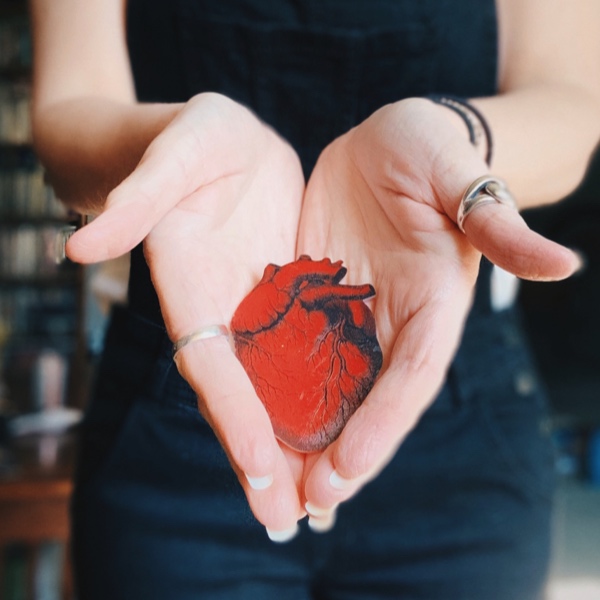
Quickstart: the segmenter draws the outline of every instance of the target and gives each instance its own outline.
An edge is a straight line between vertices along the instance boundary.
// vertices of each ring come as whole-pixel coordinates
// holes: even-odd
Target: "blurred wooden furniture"
[[[0,564],[4,564],[4,551],[13,544],[23,544],[27,549],[26,599],[34,599],[34,582],[40,547],[48,541],[63,543],[64,555],[62,574],[57,575],[62,579],[62,599],[69,600],[73,598],[72,580],[69,553],[69,505],[72,488],[71,478],[74,452],[74,443],[71,435],[47,436],[32,436],[14,441],[10,449],[11,458],[9,467],[0,472]],[[0,584],[4,586],[4,574],[0,572]]]

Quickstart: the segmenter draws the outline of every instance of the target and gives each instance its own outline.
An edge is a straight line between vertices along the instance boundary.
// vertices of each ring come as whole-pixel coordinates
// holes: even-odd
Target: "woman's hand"
[[[304,182],[298,158],[291,148],[249,111],[221,95],[204,94],[191,99],[169,126],[152,142],[135,171],[109,195],[103,213],[70,239],[67,249],[70,258],[84,263],[117,257],[144,240],[144,248],[169,335],[173,341],[204,327],[216,324],[228,325],[238,304],[260,278],[268,262],[280,264],[293,261]],[[199,396],[199,409],[213,428],[228,455],[258,520],[274,531],[290,529],[303,514],[298,490],[302,471],[302,457],[279,447],[265,410],[225,337],[216,337],[186,345],[177,355],[177,367]]]
[[[305,475],[305,495],[312,513],[326,520],[332,516],[326,511],[349,497],[382,469],[438,392],[458,344],[471,301],[482,252],[495,263],[523,278],[556,279],[568,276],[578,267],[576,255],[530,231],[516,211],[502,204],[484,205],[473,212],[465,222],[466,236],[454,224],[459,202],[468,184],[488,171],[484,162],[447,115],[449,111],[426,100],[410,99],[382,108],[357,127],[333,142],[322,154],[308,184],[302,213],[297,253],[343,260],[348,270],[346,284],[373,283],[377,296],[371,301],[385,362],[377,382],[359,409],[348,422],[340,437],[321,454],[309,458]]]

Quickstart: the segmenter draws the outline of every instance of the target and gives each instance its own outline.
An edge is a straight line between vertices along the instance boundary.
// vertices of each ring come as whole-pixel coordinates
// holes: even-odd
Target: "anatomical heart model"
[[[374,316],[363,300],[374,295],[375,291],[371,285],[343,285],[339,283],[346,273],[341,261],[333,263],[328,259],[313,261],[309,256],[301,256],[298,260],[280,267],[272,264],[267,265],[261,280],[239,305],[232,319],[231,326],[236,352],[270,417],[277,437],[292,448],[305,452],[320,451],[337,438],[345,424],[361,403],[373,385],[382,364],[382,353],[376,337]]]

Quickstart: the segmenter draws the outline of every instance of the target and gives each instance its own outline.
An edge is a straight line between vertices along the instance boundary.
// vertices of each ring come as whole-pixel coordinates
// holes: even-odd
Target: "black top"
[[[497,32],[494,0],[282,0],[129,0],[128,15],[129,46],[138,97],[142,101],[181,102],[202,91],[217,91],[248,106],[290,142],[300,156],[307,177],[322,149],[332,140],[363,120],[382,105],[408,97],[439,93],[470,97],[493,95],[496,90],[497,68]],[[130,284],[130,305],[135,311],[156,322],[163,321],[140,246],[133,251]]]

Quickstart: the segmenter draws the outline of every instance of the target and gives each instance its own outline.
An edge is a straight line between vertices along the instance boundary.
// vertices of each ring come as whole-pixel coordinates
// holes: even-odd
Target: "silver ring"
[[[456,222],[460,230],[465,234],[464,223],[469,214],[477,207],[492,203],[500,203],[516,209],[516,203],[505,182],[493,176],[484,176],[475,180],[467,189],[463,195],[458,209]]]
[[[173,348],[173,358],[182,349],[186,346],[194,342],[221,336],[229,338],[230,334],[227,326],[220,324],[216,324],[214,325],[209,325],[201,328],[181,338],[174,343]]]

